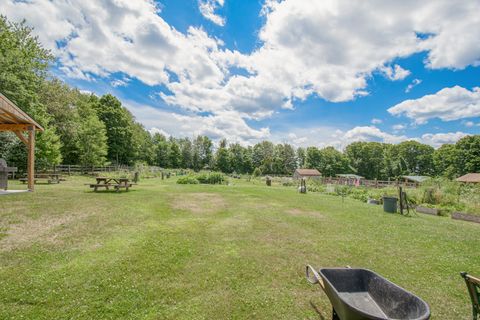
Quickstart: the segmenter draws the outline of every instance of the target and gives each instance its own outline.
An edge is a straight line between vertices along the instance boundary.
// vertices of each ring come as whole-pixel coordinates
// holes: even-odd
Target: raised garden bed
[[[480,216],[461,212],[455,212],[451,214],[452,219],[468,221],[478,223],[480,223]]]
[[[417,206],[416,209],[417,212],[426,214],[435,215],[437,216],[440,215],[440,210],[436,208],[432,208],[420,206]]]

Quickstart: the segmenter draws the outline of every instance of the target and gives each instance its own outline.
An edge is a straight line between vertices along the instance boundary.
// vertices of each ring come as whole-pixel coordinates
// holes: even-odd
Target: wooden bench
[[[59,182],[63,180],[56,179],[44,178],[34,178],[34,183],[37,184],[37,182],[41,181],[45,181],[49,184],[56,184],[61,183]],[[21,181],[24,185],[28,180],[28,178],[20,178],[19,181]],[[64,179],[63,181],[65,181]]]

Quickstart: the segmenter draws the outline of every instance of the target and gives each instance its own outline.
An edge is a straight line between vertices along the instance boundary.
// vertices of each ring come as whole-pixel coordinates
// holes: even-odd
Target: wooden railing
[[[354,186],[363,186],[373,188],[396,187],[401,186],[409,188],[418,188],[418,183],[401,180],[373,180],[359,179],[361,180],[354,179],[342,178],[324,177],[326,178],[321,178],[324,184],[332,184]]]

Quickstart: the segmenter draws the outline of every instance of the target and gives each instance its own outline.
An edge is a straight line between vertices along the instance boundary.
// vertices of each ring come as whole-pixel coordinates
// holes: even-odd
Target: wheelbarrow
[[[306,277],[309,282],[313,284],[319,284],[329,299],[333,307],[332,320],[362,320],[371,319],[378,320],[399,319],[406,320],[425,320],[430,318],[430,310],[428,304],[418,297],[384,278],[372,271],[366,269],[344,268],[322,268],[317,272],[312,266],[306,265]]]

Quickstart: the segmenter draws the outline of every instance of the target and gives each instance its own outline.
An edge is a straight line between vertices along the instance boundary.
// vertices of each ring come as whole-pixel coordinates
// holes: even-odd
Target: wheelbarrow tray
[[[375,319],[381,320],[392,319],[418,320],[429,319],[430,315],[430,311],[428,305],[420,298],[375,273],[366,269],[334,268],[325,268],[319,270],[320,275],[323,280],[324,290],[332,304],[335,311],[341,320],[352,320]]]

